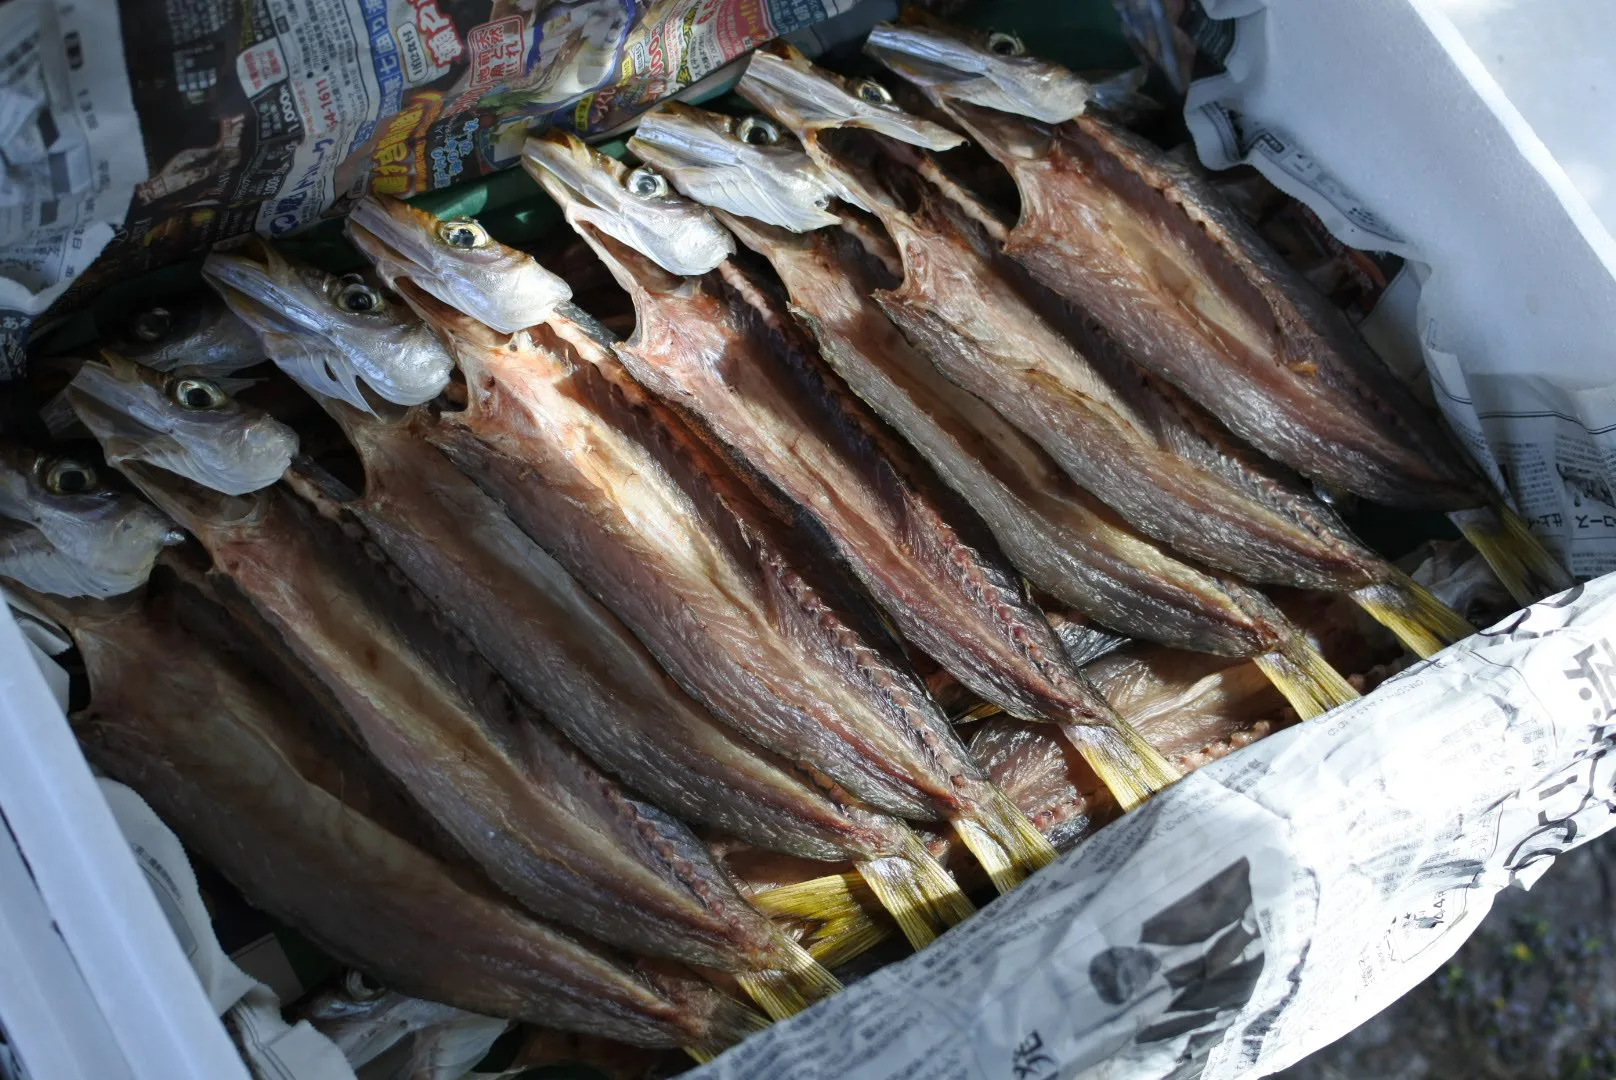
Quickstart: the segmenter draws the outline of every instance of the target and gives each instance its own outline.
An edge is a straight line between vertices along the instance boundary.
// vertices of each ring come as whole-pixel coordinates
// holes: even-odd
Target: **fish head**
[[[454,364],[441,342],[407,307],[385,293],[371,277],[359,274],[335,275],[291,261],[255,237],[240,249],[208,255],[202,274],[258,335],[263,347],[277,365],[312,392],[344,401],[364,412],[373,412],[366,391],[396,405],[417,405],[435,398],[447,384]]]
[[[182,542],[185,536],[158,509],[136,495],[109,487],[96,464],[77,458],[38,452],[15,444],[0,445],[0,518],[8,519],[0,531],[0,574],[39,591],[58,595],[108,597],[127,592],[144,583],[162,547]]]
[[[965,143],[963,136],[931,121],[907,113],[894,104],[891,92],[877,79],[843,77],[816,66],[790,44],[778,40],[755,51],[736,89],[743,98],[790,130],[803,144],[811,146],[818,131],[840,128],[865,129],[920,148],[937,151],[955,148]]]
[[[382,196],[367,196],[354,205],[348,220],[349,235],[373,260],[387,265],[380,273],[390,283],[405,276],[427,293],[506,334],[544,322],[559,304],[571,298],[570,286],[527,254],[497,242],[473,217],[442,219],[398,199]],[[386,258],[377,258],[383,248]]]
[[[1020,37],[1004,31],[973,31],[955,27],[944,28],[919,12],[897,24],[881,23],[871,30],[864,51],[897,74],[917,86],[939,107],[949,111],[961,103],[1054,124],[1082,115],[1094,99],[1094,86],[1065,67],[1029,56]]]
[[[227,374],[265,361],[264,350],[253,330],[216,296],[205,292],[139,308],[109,335],[109,348],[128,359],[160,371],[171,371],[181,367]]]
[[[800,233],[838,224],[838,218],[827,209],[840,192],[783,126],[761,114],[737,118],[670,101],[644,115],[628,145],[629,150],[664,176],[684,195],[703,205]]]
[[[709,272],[735,253],[735,241],[706,208],[677,194],[665,176],[647,165],[633,168],[593,148],[572,134],[553,130],[527,139],[523,154],[523,165],[560,206],[570,225],[594,245],[597,235],[609,236],[674,276],[698,276]]]
[[[108,464],[118,467],[128,460],[142,461],[180,474],[198,483],[228,494],[244,494],[272,484],[280,477],[298,451],[298,438],[290,428],[258,409],[242,404],[229,394],[230,381],[210,378],[207,373],[182,369],[166,374],[147,369],[109,353],[102,362],[86,361],[67,388],[67,399],[81,420],[101,444]]]

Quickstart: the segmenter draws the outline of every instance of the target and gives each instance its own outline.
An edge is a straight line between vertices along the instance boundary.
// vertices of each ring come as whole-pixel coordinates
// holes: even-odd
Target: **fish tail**
[[[714,1030],[702,1042],[683,1046],[683,1050],[699,1064],[705,1064],[754,1033],[768,1027],[772,1021],[751,1009],[726,997],[726,1005],[733,1006],[724,1010],[722,1024],[715,1024]]]
[[[855,915],[825,924],[806,937],[802,943],[814,958],[827,968],[837,967],[848,962],[891,937],[895,927],[893,921],[876,917],[868,910],[862,910]]]
[[[1412,579],[1398,572],[1393,579],[1365,586],[1351,592],[1352,599],[1377,621],[1391,630],[1408,649],[1423,659],[1431,657],[1444,648],[1473,634],[1475,630],[1465,619]]]
[[[1325,713],[1335,707],[1358,698],[1360,694],[1305,638],[1297,636],[1283,642],[1278,650],[1252,658],[1254,662],[1286,699],[1301,719],[1306,720]]]
[[[930,910],[943,927],[953,926],[974,914],[976,909],[955,880],[931,854],[912,831],[904,837],[905,856],[913,870],[914,878],[920,890],[927,900]]]
[[[771,917],[797,924],[806,930],[799,942],[826,968],[839,966],[889,937],[893,928],[893,922],[882,917],[882,908],[861,873],[851,872],[798,882],[754,895],[751,899],[754,906]]]
[[[917,950],[931,943],[937,937],[937,930],[927,898],[915,876],[913,865],[901,855],[857,862],[856,868],[884,909],[891,915],[910,944]]]
[[[1117,716],[1104,726],[1089,724],[1067,723],[1061,725],[1067,736],[1084,760],[1108,788],[1125,812],[1134,809],[1155,792],[1180,779],[1182,774],[1169,762],[1128,722]]]
[[[781,1020],[800,1012],[816,1001],[842,990],[841,983],[803,947],[782,933],[777,936],[775,943],[775,955],[781,966],[766,971],[738,974],[737,981],[758,1006],[772,1019]]]
[[[1051,844],[997,786],[989,785],[988,795],[974,815],[955,818],[953,822],[956,832],[981,865],[999,892],[1008,892],[1032,873],[1052,863],[1058,855]]]
[[[1506,505],[1454,512],[1448,516],[1480,554],[1516,603],[1524,608],[1550,594],[1570,587],[1575,582],[1564,567],[1531,531],[1523,520]]]

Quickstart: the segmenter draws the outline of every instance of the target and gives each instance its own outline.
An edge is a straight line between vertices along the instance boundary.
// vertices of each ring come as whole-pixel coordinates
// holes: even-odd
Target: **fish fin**
[[[736,975],[737,981],[746,992],[771,1019],[782,1020],[804,1010],[813,1003],[842,989],[841,983],[803,947],[782,933],[775,942],[776,954],[783,966],[774,969]]]
[[[819,923],[833,921],[863,909],[859,894],[867,888],[864,880],[857,872],[825,876],[794,883],[756,894],[751,899],[754,905],[768,916]]]
[[[1306,720],[1324,714],[1337,706],[1356,699],[1361,695],[1305,638],[1295,637],[1286,641],[1274,652],[1253,657],[1253,661],[1292,706],[1301,719]]]
[[[726,998],[726,1002],[734,1005],[729,1018],[734,1021],[725,1037],[700,1045],[690,1045],[681,1048],[699,1064],[708,1063],[745,1037],[768,1027],[772,1021],[758,1013]]]
[[[755,895],[751,898],[753,905],[775,918],[808,925],[807,931],[800,941],[823,966],[832,967],[845,963],[891,936],[896,924],[884,916],[880,905],[863,877],[857,871],[795,883]]]
[[[952,821],[956,833],[985,871],[997,890],[1002,894],[1008,892],[1021,882],[1028,875],[1018,869],[990,830],[974,819],[959,816]]]
[[[984,719],[999,714],[1002,710],[1001,706],[988,702],[981,702],[950,718],[950,724],[958,725]]]
[[[1530,530],[1524,521],[1508,507],[1498,506],[1455,512],[1448,515],[1464,536],[1481,555],[1516,603],[1524,608],[1547,595],[1570,587],[1575,581],[1564,567]]]
[[[1132,810],[1157,791],[1182,778],[1179,770],[1169,762],[1130,724],[1117,717],[1104,726],[1071,723],[1060,725],[1084,760],[1108,788],[1124,811]]]
[[[999,892],[1006,893],[1032,873],[1052,863],[1058,855],[1049,842],[999,788],[992,786],[981,813],[973,818],[958,818],[953,821],[956,832],[981,865]]]
[[[818,928],[802,941],[812,956],[827,968],[835,968],[849,962],[892,936],[896,926],[891,920],[874,917],[869,911],[861,911],[858,915],[836,921]]]
[[[939,932],[973,914],[975,909],[956,883],[936,861],[913,833],[906,831],[901,854],[857,863],[857,870],[871,891],[897,923],[912,946],[918,950],[933,941]]]
[[[976,909],[955,880],[931,854],[913,832],[907,832],[904,839],[905,856],[913,869],[915,880],[924,895],[933,914],[944,927],[953,926],[976,913]]]
[[[937,931],[926,897],[915,878],[914,867],[901,855],[861,861],[855,865],[857,870],[886,911],[891,915],[912,947],[919,951],[936,939]]]
[[[1353,590],[1350,595],[1369,615],[1392,631],[1407,648],[1423,659],[1433,656],[1444,648],[1473,634],[1476,630],[1466,620],[1409,577],[1399,574],[1397,578]]]

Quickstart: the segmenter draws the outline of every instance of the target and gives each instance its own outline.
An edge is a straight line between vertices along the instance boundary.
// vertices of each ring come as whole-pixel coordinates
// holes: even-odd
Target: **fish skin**
[[[991,529],[1000,547],[1036,587],[1122,633],[1188,649],[1238,656],[1269,652],[1294,631],[1265,598],[1235,581],[1185,564],[1138,534],[1072,482],[1036,444],[979,399],[950,382],[913,349],[872,297],[877,289],[896,284],[855,238],[839,229],[795,237],[761,224],[725,216],[724,220],[747,246],[766,256],[790,292],[794,311],[812,328],[824,358],[857,393],[913,444],[952,488],[969,501]]]
[[[776,521],[711,450],[631,379],[593,327],[562,314],[538,330],[544,339],[477,340],[475,327],[455,326],[456,353],[476,394],[473,405],[431,435],[435,443],[506,506],[513,519],[628,624],[685,690],[758,743],[834,781],[865,802],[899,816],[928,821],[967,802],[960,794],[982,779],[972,764],[938,762],[930,745],[942,719],[903,662],[857,630],[805,573],[804,560],[781,535]]]
[[[564,304],[549,322],[519,335],[501,335],[409,283],[409,259],[359,228],[353,237],[383,275],[450,344],[466,377],[468,406],[444,415],[429,437],[458,467],[503,504],[513,520],[631,628],[682,689],[749,738],[888,814],[922,821],[966,811],[982,776],[969,761],[940,763],[932,743],[946,751],[956,740],[893,644],[871,628],[874,618],[845,600],[846,584],[802,556],[769,509],[679,417],[648,394],[621,365],[612,335],[579,310]]]
[[[189,629],[165,604],[49,608],[71,626],[92,682],[92,705],[74,720],[75,731],[93,762],[138,791],[189,846],[228,876],[253,903],[306,934],[327,951],[401,991],[470,1010],[580,1031],[603,1032],[641,1046],[727,1045],[756,1025],[747,1010],[690,977],[676,994],[658,988],[610,952],[519,911],[480,878],[434,852],[384,776],[325,727],[304,701],[286,695],[274,669],[254,670],[212,634]]]
[[[500,504],[470,482],[426,438],[430,421],[418,411],[400,419],[378,419],[330,402],[365,466],[365,493],[341,504],[340,512],[359,519],[371,540],[449,617],[517,691],[542,712],[597,764],[682,819],[769,849],[824,860],[883,857],[902,850],[902,825],[860,806],[843,792],[808,783],[793,766],[723,727],[673,682],[629,630],[511,521]]]
[[[184,541],[172,522],[147,501],[125,491],[114,491],[100,482],[84,492],[56,493],[45,484],[48,472],[55,466],[69,464],[69,459],[49,455],[0,439],[0,523],[13,522],[0,539],[0,575],[52,594],[106,598],[134,590],[145,582],[163,548]],[[86,463],[71,462],[78,467],[93,468]]]
[[[156,371],[171,372],[183,367],[221,376],[262,363],[267,359],[255,333],[218,298],[202,289],[196,293],[138,309],[107,338],[108,349]]]
[[[1192,558],[1254,582],[1344,590],[1383,580],[1389,571],[1377,557],[1351,540],[1323,507],[1299,489],[1265,476],[1229,480],[1243,465],[1184,424],[1181,411],[1104,349],[1083,351],[1033,306],[1011,275],[995,264],[971,222],[926,188],[919,193],[920,207],[911,213],[885,190],[872,170],[824,148],[822,140],[811,134],[806,144],[823,169],[842,172],[845,183],[861,187],[902,255],[907,274],[898,289],[878,291],[875,298],[908,339],[950,379],[980,398],[1040,444],[1078,484],[1112,508],[1133,527]],[[881,158],[891,172],[902,172],[897,158]]]
[[[236,401],[218,384],[202,375],[165,376],[108,353],[103,362],[85,361],[65,392],[69,405],[102,446],[107,462],[115,467],[125,460],[145,461],[226,494],[240,495],[265,487],[279,479],[298,449],[298,438],[293,430],[260,410]],[[192,408],[180,403],[185,388],[208,399],[207,406]]]
[[[454,365],[439,341],[403,308],[358,274],[339,277],[289,259],[257,237],[241,248],[210,254],[203,264],[203,276],[243,320],[251,324],[281,369],[310,390],[339,398],[362,410],[373,409],[367,393],[397,405],[421,404],[436,397],[448,383]],[[340,305],[348,290],[364,296],[364,310],[350,310]]]
[[[604,259],[620,271],[640,313],[636,335],[617,349],[630,373],[655,393],[699,418],[722,442],[819,522],[839,554],[907,638],[980,694],[1018,715],[1104,725],[1112,712],[1065,664],[1064,653],[1044,619],[1022,596],[1018,580],[993,553],[975,546],[952,527],[921,465],[866,412],[787,322],[788,316],[733,264],[702,280],[670,278],[636,253],[597,236]]]
[[[1260,451],[1328,487],[1396,506],[1448,511],[1485,505],[1496,498],[1438,423],[1376,356],[1342,312],[1278,257],[1198,171],[1097,113],[1013,115],[1014,102],[1000,101],[1006,112],[960,99],[961,87],[922,74],[916,80],[927,95],[1011,174],[1021,195],[1021,214],[1004,247],[1045,286],[1071,299],[1098,320],[1134,362],[1176,385]],[[892,27],[871,43],[871,53],[905,75],[917,49],[934,61],[935,42],[952,38],[956,57],[992,57],[972,41],[933,29]],[[1015,77],[1036,84],[1065,70],[1056,65],[1020,56]]]
[[[351,208],[349,220],[398,248],[408,250],[416,270],[415,283],[447,304],[466,310],[493,328],[510,333],[545,320],[557,304],[571,299],[571,289],[565,281],[540,267],[538,263],[491,240],[481,226],[470,219],[440,220],[389,196],[367,195]],[[399,227],[396,218],[413,215],[430,219],[430,227]],[[469,246],[452,246],[447,239],[457,228],[473,240]]]
[[[351,733],[430,816],[504,889],[535,913],[631,950],[739,972],[770,969],[779,938],[773,926],[741,901],[689,831],[661,812],[630,798],[527,710],[517,707],[468,645],[439,628],[424,599],[390,580],[372,554],[364,553],[280,486],[242,497],[221,496],[140,463],[126,463],[125,473],[200,540],[214,560],[214,573],[228,580],[309,670],[317,675],[348,717]]]

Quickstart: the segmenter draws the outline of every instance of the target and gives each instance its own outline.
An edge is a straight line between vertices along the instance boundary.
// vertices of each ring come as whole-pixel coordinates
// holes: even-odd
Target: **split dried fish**
[[[265,658],[250,640],[232,647],[228,616],[170,598],[68,603],[37,596],[34,602],[69,628],[85,662],[93,695],[89,710],[75,717],[74,728],[92,761],[139,792],[191,847],[232,880],[252,902],[303,932],[327,951],[405,992],[470,1010],[659,1046],[686,1045],[709,1053],[741,1040],[761,1019],[691,976],[646,977],[611,953],[520,912],[474,873],[434,853],[425,830],[382,775],[320,721],[317,704],[289,693],[297,677],[248,665],[245,654]]]
[[[918,155],[914,146],[837,125],[863,122],[859,92],[890,102],[890,95],[870,79],[854,85],[820,70],[783,43],[755,53],[738,92],[794,131],[811,157],[879,218],[899,251],[905,275],[900,288],[877,292],[877,300],[908,337],[947,377],[982,399],[1040,444],[1075,481],[1141,531],[1196,559],[1254,582],[1349,591],[1424,656],[1472,632],[1467,623],[1353,538],[1325,506],[1233,444],[1184,400],[1140,376],[1105,338],[1088,335],[1081,345],[1067,334],[1082,328],[1035,305],[1012,274],[999,265],[980,231],[981,213],[960,208],[958,193],[940,192],[904,166]],[[921,146],[943,146],[938,126],[885,105],[885,128],[905,132]]]
[[[1095,88],[1058,65],[1030,57],[1019,38],[943,27],[917,11],[900,25],[877,25],[866,44],[867,51],[914,84],[1010,173],[1020,194],[1020,218],[1003,240],[1004,249],[1047,287],[1072,300],[1101,324],[1133,361],[1184,391],[1252,446],[1333,491],[1350,492],[1391,506],[1442,511],[1491,510],[1457,519],[1493,562],[1548,568],[1548,588],[1566,588],[1571,582],[1521,525],[1508,529],[1499,515],[1513,514],[1434,417],[1380,360],[1340,310],[1280,259],[1198,170],[1125,129],[1095,108]]]
[[[1186,564],[1134,531],[1070,480],[1040,447],[976,397],[949,381],[904,338],[873,297],[877,290],[897,287],[897,254],[872,222],[868,225],[846,206],[826,214],[837,227],[795,236],[780,225],[795,215],[777,213],[774,225],[722,211],[719,217],[746,246],[767,258],[791,296],[792,311],[811,329],[826,363],[875,411],[914,446],[941,478],[980,515],[1005,553],[1034,586],[1119,632],[1177,647],[1259,659],[1304,716],[1315,715],[1355,695],[1269,601],[1237,581]],[[680,105],[661,107],[644,117],[629,149],[666,172],[682,191],[693,169],[730,197],[729,205],[764,213],[780,203],[750,196],[768,181],[761,171],[769,165],[716,149],[740,139],[734,119]],[[798,173],[818,172],[799,149]]]

